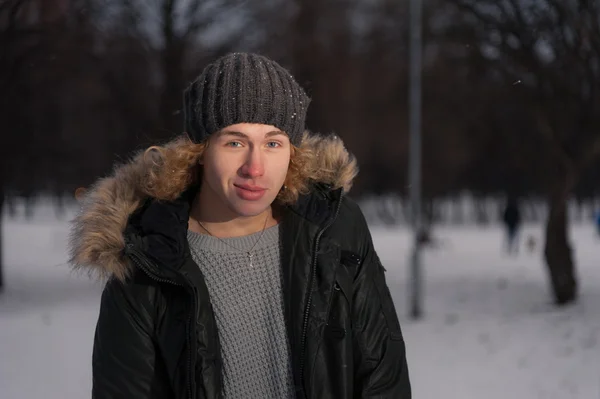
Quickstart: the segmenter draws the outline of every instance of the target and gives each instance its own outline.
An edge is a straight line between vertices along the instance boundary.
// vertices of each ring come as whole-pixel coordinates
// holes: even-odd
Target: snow
[[[522,239],[533,235],[538,241],[533,253],[524,248],[516,258],[502,253],[502,232],[497,225],[486,228],[443,226],[434,231],[440,247],[427,249],[423,261],[425,282],[424,319],[415,322],[408,319],[407,288],[410,233],[402,228],[373,227],[372,231],[376,248],[388,271],[387,278],[403,326],[414,398],[501,399],[510,396],[516,399],[552,398],[600,398],[600,269],[597,262],[600,257],[600,240],[591,225],[579,224],[571,229],[581,288],[581,297],[576,305],[557,310],[551,304],[546,275],[541,255],[542,226],[528,225]],[[3,226],[6,289],[0,297],[0,395],[1,399],[44,398],[78,399],[91,396],[91,354],[101,286],[85,277],[72,274],[65,263],[68,226],[66,220],[57,220],[47,207],[38,210],[33,220],[25,221],[18,217],[8,219]]]
[[[528,226],[524,235],[537,237],[538,247],[532,254],[525,250],[517,258],[502,255],[502,231],[498,228],[443,228],[435,231],[442,241],[441,248],[428,250],[424,257],[425,281],[424,320],[416,322],[408,321],[406,256],[397,257],[399,253],[408,253],[409,235],[404,231],[374,229],[375,247],[388,270],[388,281],[404,330],[409,365],[415,398],[522,398],[600,398],[600,270],[597,263],[600,253],[600,242],[592,226],[580,225],[571,230],[580,279],[581,296],[578,304],[559,310],[553,308],[539,245],[543,236],[542,227]]]

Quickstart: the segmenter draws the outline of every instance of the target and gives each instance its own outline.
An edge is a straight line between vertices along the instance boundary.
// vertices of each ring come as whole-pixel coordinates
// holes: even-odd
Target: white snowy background
[[[571,235],[580,281],[580,300],[576,305],[557,310],[551,304],[540,245],[543,241],[543,225],[531,224],[526,227],[523,236],[537,238],[537,247],[531,252],[524,248],[517,257],[508,257],[502,253],[502,229],[494,224],[487,228],[442,226],[433,230],[440,246],[426,250],[424,257],[425,284],[424,319],[415,323],[407,318],[407,276],[410,233],[402,228],[371,227],[375,245],[388,271],[387,278],[403,326],[414,399],[421,399],[538,399],[600,399],[600,239],[590,222],[572,225]],[[0,295],[0,399],[78,399],[91,397],[91,353],[101,287],[82,276],[73,275],[65,264],[68,221],[72,211],[58,220],[49,204],[40,204],[32,220],[5,215],[3,228],[6,291]]]

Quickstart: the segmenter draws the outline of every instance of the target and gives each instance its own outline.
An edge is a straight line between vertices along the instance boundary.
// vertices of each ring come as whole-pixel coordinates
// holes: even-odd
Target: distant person
[[[183,109],[187,135],[163,146],[153,146],[86,191],[80,216],[75,220],[71,243],[72,263],[78,267],[94,267],[109,278],[102,295],[93,349],[93,398],[99,399],[334,398],[411,399],[411,391],[403,337],[384,273],[363,214],[357,204],[346,195],[356,174],[355,160],[347,153],[340,139],[304,133],[309,98],[288,71],[272,60],[255,54],[234,53],[215,60],[185,91]]]
[[[510,198],[507,202],[503,215],[503,220],[506,230],[506,249],[508,254],[518,254],[518,235],[521,222],[521,216],[519,207],[516,199]]]

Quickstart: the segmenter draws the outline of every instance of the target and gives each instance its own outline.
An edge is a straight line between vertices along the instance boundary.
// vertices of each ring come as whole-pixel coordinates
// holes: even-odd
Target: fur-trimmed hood
[[[103,279],[112,276],[122,280],[128,275],[130,268],[124,257],[125,240],[124,233],[130,217],[148,198],[143,183],[148,173],[149,168],[156,168],[156,163],[144,156],[143,150],[128,163],[116,167],[112,175],[99,180],[88,190],[81,202],[81,210],[72,222],[69,246],[70,262],[75,270],[84,270]],[[324,183],[335,189],[342,188],[346,193],[351,189],[352,182],[358,171],[354,157],[347,152],[341,139],[334,135],[326,136],[304,133],[300,147],[313,151],[317,155],[311,158],[315,164],[309,166],[319,171],[315,183]],[[164,147],[176,151],[179,146],[186,145],[186,140],[179,138],[169,143]],[[173,173],[188,173],[174,170]],[[185,187],[177,193],[182,194]]]

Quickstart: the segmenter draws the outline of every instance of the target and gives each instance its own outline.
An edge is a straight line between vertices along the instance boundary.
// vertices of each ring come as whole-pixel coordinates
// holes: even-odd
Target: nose
[[[242,166],[241,171],[244,177],[254,178],[262,176],[264,173],[264,162],[262,156],[260,152],[257,148],[254,148],[249,151],[246,161]]]

